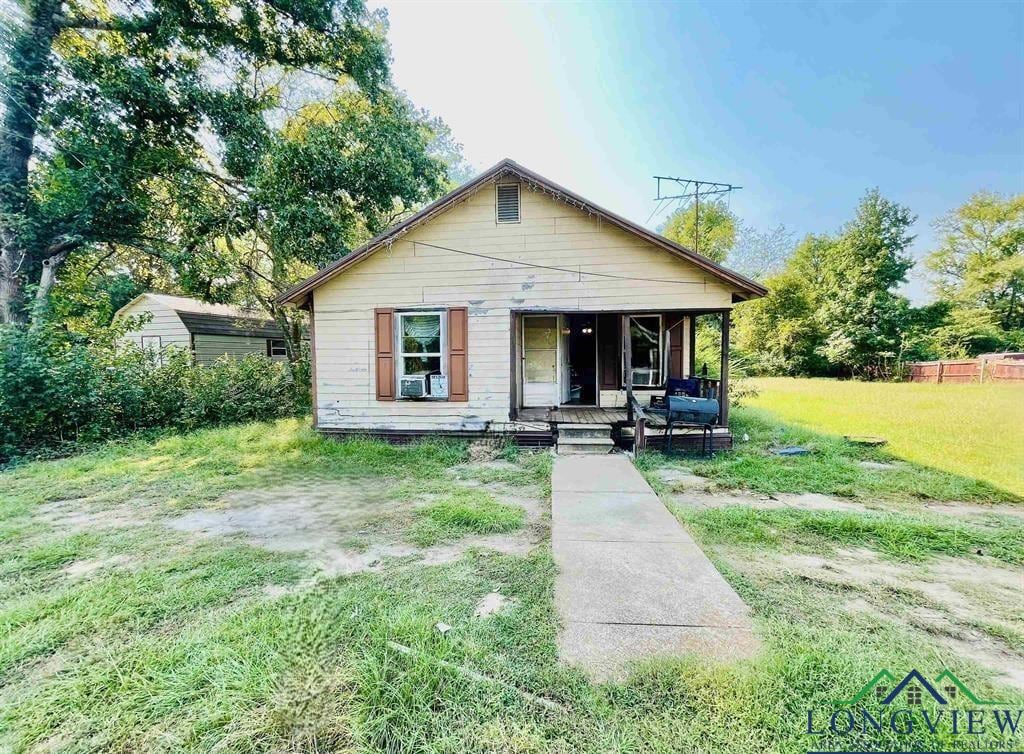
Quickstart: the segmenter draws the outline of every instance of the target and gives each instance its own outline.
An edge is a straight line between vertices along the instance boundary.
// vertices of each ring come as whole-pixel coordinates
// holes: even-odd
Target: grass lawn
[[[280,421],[123,443],[60,461],[29,463],[0,474],[0,751],[333,752],[797,752],[872,748],[882,750],[1020,748],[1020,740],[990,727],[969,739],[919,727],[909,737],[885,730],[860,736],[807,735],[807,712],[850,697],[881,668],[936,674],[947,666],[980,695],[1024,704],[1024,694],[1006,686],[987,662],[996,651],[1008,664],[1024,654],[1024,631],[1018,614],[1024,525],[1008,517],[944,520],[905,507],[889,512],[760,511],[736,507],[691,511],[666,498],[753,610],[764,651],[752,661],[712,666],[695,658],[647,663],[621,683],[597,685],[557,662],[553,564],[546,536],[550,456],[505,449],[495,458],[475,458],[463,443],[429,443],[400,448],[361,440],[324,441],[297,421]],[[933,491],[965,488],[954,474],[910,470],[896,488],[929,478]],[[487,618],[473,615],[482,597],[496,590],[511,602]],[[717,459],[704,466],[740,484],[744,475]],[[814,474],[797,466],[781,482],[797,488]],[[764,441],[795,431],[764,423]],[[675,461],[640,460],[650,475]],[[961,590],[961,569],[981,575]],[[748,414],[749,427],[768,421]]]
[[[886,453],[926,468],[943,471],[974,480],[1019,497],[1024,497],[1024,387],[1010,384],[961,385],[949,384],[879,383],[817,379],[754,379],[759,395],[748,401],[756,415],[828,435],[874,435],[887,439]]]

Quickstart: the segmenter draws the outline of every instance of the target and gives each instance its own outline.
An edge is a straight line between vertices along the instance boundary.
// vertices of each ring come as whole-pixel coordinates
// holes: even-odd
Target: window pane
[[[441,369],[441,357],[407,357],[403,359],[404,375],[410,376],[415,375],[426,375],[432,373],[440,373]]]
[[[441,331],[441,319],[439,314],[427,314],[421,315],[407,314],[401,316],[401,346],[403,353],[441,353],[440,335]]]
[[[557,345],[557,317],[525,317],[524,322],[524,344],[526,349],[555,349]]]
[[[557,378],[557,350],[551,349],[549,350],[534,350],[528,352],[525,361],[525,381],[532,383],[554,383]]]
[[[634,384],[638,381],[644,384],[658,384],[661,359],[660,319],[656,315],[630,318],[631,361],[634,372]],[[643,379],[637,374],[638,370]]]
[[[403,353],[441,353],[441,344],[439,336],[431,338],[419,338],[407,336],[402,339],[402,349]]]

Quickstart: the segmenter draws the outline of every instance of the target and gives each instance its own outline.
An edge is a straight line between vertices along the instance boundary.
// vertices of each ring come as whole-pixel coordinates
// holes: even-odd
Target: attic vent
[[[520,184],[498,184],[496,188],[496,218],[498,223],[520,223]]]

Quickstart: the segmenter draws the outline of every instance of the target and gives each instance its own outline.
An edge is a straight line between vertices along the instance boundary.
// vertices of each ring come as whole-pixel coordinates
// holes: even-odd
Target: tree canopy
[[[736,242],[737,232],[737,219],[724,201],[702,201],[698,207],[695,202],[678,209],[669,216],[661,230],[662,235],[717,262],[723,262]]]
[[[182,207],[207,203],[207,195],[266,153],[268,111],[280,103],[274,84],[297,71],[351,84],[372,100],[388,83],[388,57],[385,16],[369,12],[360,0],[235,0],[223,3],[195,3],[176,0],[110,5],[100,0],[21,0],[19,17],[9,26],[2,88],[3,130],[0,134],[0,321],[22,321],[30,311],[25,285],[35,285],[37,301],[45,302],[59,270],[71,257],[106,244],[150,254],[191,253],[180,222]]]
[[[978,192],[963,205],[935,221],[935,229],[940,234],[939,245],[926,258],[936,299],[948,308],[948,319],[935,331],[935,344],[941,355],[959,356],[986,350],[1024,347],[1024,194],[1008,197],[988,192]]]

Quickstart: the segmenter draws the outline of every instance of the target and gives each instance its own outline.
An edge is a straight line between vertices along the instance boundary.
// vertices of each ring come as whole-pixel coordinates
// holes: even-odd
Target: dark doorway
[[[570,382],[568,404],[593,406],[597,404],[596,327],[596,316],[588,314],[569,314],[564,317],[570,332],[567,338]]]

